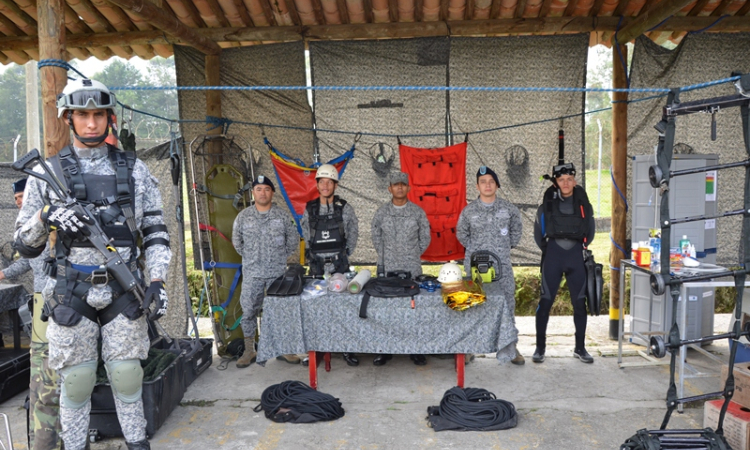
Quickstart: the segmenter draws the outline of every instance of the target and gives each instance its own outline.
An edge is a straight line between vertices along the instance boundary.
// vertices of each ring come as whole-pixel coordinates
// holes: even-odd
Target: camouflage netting
[[[524,238],[512,255],[514,263],[538,263],[541,255],[533,241],[533,222],[536,209],[548,184],[539,180],[557,161],[558,128],[563,127],[566,133],[566,158],[579,165],[582,160],[581,139],[583,119],[580,115],[566,120],[511,127],[582,112],[583,93],[480,92],[398,91],[315,91],[315,120],[320,128],[400,135],[404,144],[417,147],[435,147],[464,141],[463,133],[501,127],[511,128],[469,136],[467,156],[467,200],[476,199],[476,171],[481,164],[490,165],[500,176],[501,186],[499,194],[513,202],[521,209],[524,219]],[[588,36],[564,37],[463,38],[459,39],[435,38],[387,41],[311,42],[310,48],[314,85],[365,85],[564,87],[583,87],[585,83]],[[379,141],[396,148],[396,138],[363,136],[358,145],[359,152],[349,165],[341,186],[341,194],[354,206],[360,221],[360,239],[354,261],[375,261],[369,227],[375,208],[389,199],[385,179],[373,169],[369,149]],[[337,155],[351,144],[352,136],[321,132],[322,161]],[[458,133],[451,142],[444,136],[420,137],[407,134]],[[400,170],[397,153],[392,170]]]
[[[665,87],[680,87],[729,77],[733,71],[750,72],[750,60],[747,56],[747,50],[750,46],[750,33],[714,34],[688,34],[676,49],[669,50],[655,44],[648,38],[639,38],[635,45],[630,78],[630,88]],[[675,152],[684,151],[701,154],[719,154],[719,164],[744,160],[748,158],[741,134],[740,108],[736,107],[723,110],[717,114],[717,141],[711,141],[711,114],[694,114],[678,117],[676,121]],[[628,104],[628,159],[635,155],[652,154],[658,141],[658,133],[653,127],[661,120],[662,109],[666,104],[666,97]],[[718,213],[741,208],[743,203],[744,168],[735,168],[718,171],[717,183]],[[729,264],[738,262],[738,243],[741,227],[741,216],[717,219],[717,263]],[[726,83],[708,88],[681,93],[680,98],[682,102],[735,94],[736,90],[732,84]],[[631,94],[628,99],[632,101],[654,94]],[[628,192],[631,192],[632,167],[628,165]],[[627,218],[627,225],[631,227],[631,217]]]
[[[517,204],[524,215],[524,239],[513,255],[513,263],[538,263],[540,254],[531,238],[534,214],[548,183],[539,181],[541,175],[550,172],[557,159],[559,127],[566,132],[566,159],[582,165],[582,120],[583,94],[555,92],[479,93],[431,91],[314,91],[314,118],[304,91],[222,91],[222,115],[235,122],[255,122],[310,129],[315,122],[321,163],[337,157],[353,146],[357,132],[364,133],[356,145],[356,156],[348,165],[338,193],[354,206],[360,221],[360,238],[352,262],[372,263],[376,260],[370,237],[370,223],[376,207],[388,200],[387,173],[400,169],[396,135],[406,145],[418,147],[439,147],[463,141],[465,133],[503,126],[503,130],[470,135],[467,159],[467,198],[476,199],[475,176],[478,166],[485,163],[501,174],[501,195]],[[312,84],[322,86],[462,86],[583,87],[585,82],[588,35],[573,36],[452,39],[444,38],[309,43]],[[304,44],[295,43],[228,49],[222,51],[221,85],[305,85]],[[315,140],[311,131],[234,124],[230,125],[229,134],[245,138],[255,161],[260,155],[258,174],[271,175],[270,162],[262,142],[262,130],[280,152],[311,164]],[[178,85],[204,85],[204,57],[195,50],[175,46]],[[205,92],[179,91],[181,119],[205,120]],[[206,130],[205,124],[182,124],[186,143]],[[575,115],[570,119],[545,121],[567,115]]]
[[[584,117],[580,115],[584,107],[584,93],[542,92],[526,92],[466,93],[460,92],[451,94],[451,115],[454,131],[467,131],[506,127],[500,131],[470,135],[467,165],[467,198],[471,200],[477,198],[476,173],[479,166],[486,165],[494,169],[500,178],[499,195],[513,202],[521,211],[523,222],[523,237],[520,244],[511,252],[513,263],[540,263],[541,253],[533,239],[533,225],[537,208],[550,182],[540,180],[541,175],[550,174],[558,159],[558,129],[565,131],[565,160],[575,164],[579,171],[579,183],[584,181],[583,129]],[[451,50],[451,84],[457,86],[564,87],[585,87],[588,46],[588,35],[566,36],[531,36],[485,39],[453,39]],[[571,118],[515,127],[521,125],[573,114]]]
[[[159,180],[159,188],[163,202],[163,216],[169,232],[172,257],[168,271],[166,287],[170,301],[167,315],[160,320],[160,324],[174,337],[182,337],[186,335],[187,327],[187,308],[184,291],[184,283],[188,283],[183,274],[185,242],[180,239],[179,230],[180,223],[177,216],[178,206],[181,202],[181,195],[176,196],[171,174],[172,164],[170,160],[170,141],[148,149],[137,149],[137,155],[148,167],[152,175]],[[175,151],[178,151],[182,141],[178,139],[175,143]],[[178,187],[178,192],[183,193],[182,187]]]
[[[220,84],[226,86],[281,85],[306,86],[304,43],[298,43],[266,45],[229,49],[224,49],[221,54]],[[300,127],[306,130],[312,129],[312,114],[305,91],[221,91],[221,116],[235,121],[283,125],[287,127]],[[227,132],[239,147],[251,154],[260,174],[275,178],[268,150],[263,143],[264,135],[286,155],[310,161],[312,153],[312,135],[309,131],[230,124]],[[177,84],[181,86],[194,86],[205,85],[205,72],[204,55],[198,51],[188,47],[174,46]],[[202,121],[206,120],[206,91],[178,91],[180,119]],[[181,123],[181,131],[186,143],[191,143],[197,136],[201,136],[215,126],[202,123]],[[276,202],[282,203],[281,197]]]

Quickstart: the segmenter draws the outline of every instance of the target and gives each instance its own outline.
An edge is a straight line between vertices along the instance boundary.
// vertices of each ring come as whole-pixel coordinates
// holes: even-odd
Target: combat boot
[[[257,354],[254,348],[254,338],[244,338],[245,349],[242,355],[238,360],[236,364],[236,368],[244,368],[249,366],[256,361]]]
[[[151,450],[151,448],[148,440],[147,439],[143,439],[143,440],[136,442],[132,443],[130,442],[126,442],[127,448],[129,450]]]

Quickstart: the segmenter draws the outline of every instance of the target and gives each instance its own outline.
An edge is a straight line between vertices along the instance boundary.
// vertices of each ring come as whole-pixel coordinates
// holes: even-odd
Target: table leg
[[[329,352],[325,352],[323,357],[324,357],[325,364],[325,368],[326,372],[330,372],[331,370],[331,353]]]
[[[457,376],[457,386],[463,389],[464,385],[465,365],[465,356],[463,353],[455,354],[455,360]]]
[[[18,309],[12,309],[8,311],[11,316],[13,332],[14,344],[14,350],[21,350],[21,329],[20,318],[18,313]]]
[[[317,390],[317,351],[308,351],[308,367],[309,373],[310,387]]]

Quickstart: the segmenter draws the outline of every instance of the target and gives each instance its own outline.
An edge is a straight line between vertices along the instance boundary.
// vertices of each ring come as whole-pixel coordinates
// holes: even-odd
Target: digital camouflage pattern
[[[519,209],[509,201],[496,197],[495,201],[490,204],[483,203],[479,198],[467,205],[461,213],[457,225],[456,234],[459,241],[466,249],[464,262],[467,275],[471,275],[471,255],[478,250],[489,250],[496,254],[500,259],[497,269],[499,277],[497,282],[501,285],[507,302],[509,315],[503,319],[508,321],[508,326],[512,328],[513,338],[517,342],[517,332],[514,315],[515,305],[515,284],[510,252],[520,241],[522,236],[522,223]]]
[[[412,202],[408,202],[401,207],[395,206],[391,201],[380,207],[374,214],[371,225],[371,236],[373,245],[378,255],[378,263],[383,262],[385,272],[401,270],[408,271],[415,277],[422,274],[421,256],[430,244],[430,225],[424,210]]]
[[[287,258],[295,252],[299,244],[299,235],[290,214],[273,203],[268,212],[259,212],[253,204],[238,214],[233,224],[232,243],[242,258],[242,269],[243,277],[240,301],[243,313],[241,324],[244,337],[254,337],[257,326],[257,316],[262,306],[266,288],[275,279],[285,273]]]
[[[97,342],[100,332],[99,325],[83,317],[77,325],[70,327],[63,327],[50,320],[47,333],[50,344],[49,353],[49,367],[58,370],[88,361],[97,361]],[[145,317],[132,321],[121,315],[100,330],[103,343],[101,358],[105,361],[136,359],[146,359],[149,346]],[[62,207],[61,201],[43,181],[30,177],[27,183],[23,205],[16,222],[16,237],[29,247],[38,248],[44,245],[48,235],[47,227],[38,219],[38,213],[46,203]],[[141,230],[149,226],[165,224],[160,215],[144,217],[144,211],[162,211],[162,202],[157,180],[152,176],[143,162],[137,159],[132,174],[135,181],[135,198],[133,203],[137,228]],[[61,406],[62,437],[67,450],[83,449],[86,444],[90,409],[90,399],[83,408],[75,410]],[[136,442],[145,439],[145,424],[142,399],[128,405],[115,400],[117,412],[126,442]],[[83,173],[115,176],[114,171],[108,156],[108,150],[105,146],[94,149],[74,148]],[[172,253],[167,246],[159,244],[145,249],[145,261],[150,279],[165,279]],[[77,247],[71,249],[67,259],[70,263],[90,266],[104,264],[104,257],[94,248]],[[107,286],[90,288],[86,297],[87,304],[100,310],[112,303],[112,290]],[[54,292],[56,279],[49,279],[42,292],[46,302]],[[166,231],[147,235],[144,241],[156,238],[169,239]],[[129,261],[131,248],[117,248],[124,261]],[[33,169],[42,172],[41,166]]]

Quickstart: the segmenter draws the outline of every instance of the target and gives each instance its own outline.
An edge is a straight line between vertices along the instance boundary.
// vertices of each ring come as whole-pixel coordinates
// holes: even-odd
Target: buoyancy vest
[[[560,201],[558,190],[555,186],[552,186],[545,191],[543,202],[543,212],[540,221],[542,228],[542,234],[545,239],[560,239],[585,240],[589,232],[589,221],[587,215],[591,209],[587,194],[583,188],[579,186],[574,186],[573,195],[564,201],[573,201],[573,214],[563,214],[560,209]]]

